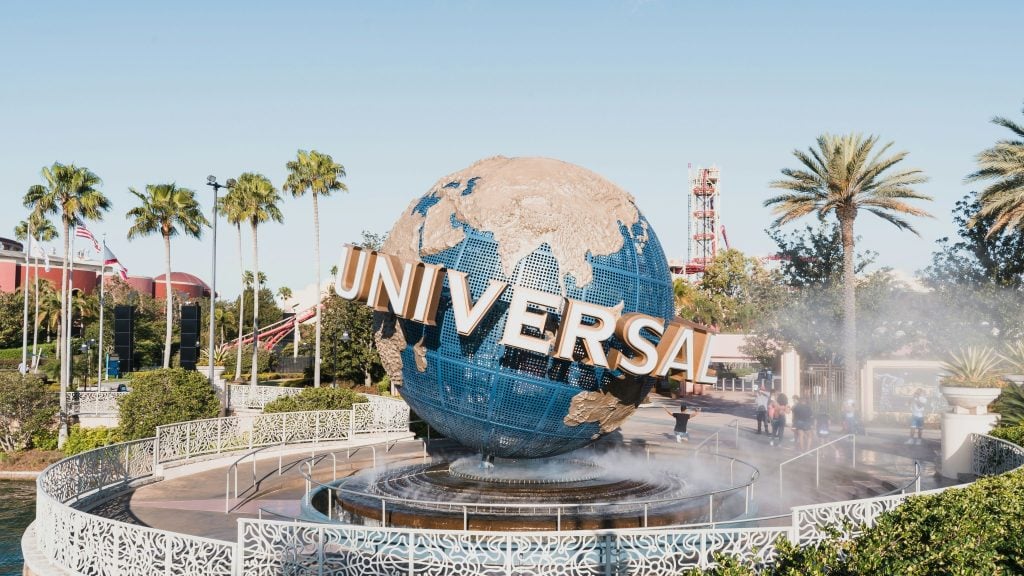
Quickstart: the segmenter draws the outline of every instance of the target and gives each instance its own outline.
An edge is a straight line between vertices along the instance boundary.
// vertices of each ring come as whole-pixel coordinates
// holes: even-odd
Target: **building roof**
[[[186,284],[200,286],[209,291],[209,286],[202,280],[196,276],[188,273],[180,272],[171,272],[171,275],[170,279],[172,284]],[[153,278],[154,283],[160,283],[164,282],[165,274],[162,274]]]

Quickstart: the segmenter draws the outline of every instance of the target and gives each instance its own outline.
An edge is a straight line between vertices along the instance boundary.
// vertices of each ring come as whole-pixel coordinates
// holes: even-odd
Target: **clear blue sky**
[[[926,266],[936,238],[953,233],[949,210],[968,189],[961,179],[973,169],[973,155],[1009,133],[987,122],[994,114],[1020,118],[1024,87],[1019,31],[1024,3],[1016,2],[472,2],[247,2],[6,2],[0,5],[0,167],[5,189],[0,235],[9,235],[23,215],[19,198],[55,160],[87,166],[101,176],[114,207],[103,223],[93,224],[135,275],[162,273],[162,245],[158,237],[127,243],[125,213],[134,203],[126,188],[170,181],[198,190],[208,209],[207,173],[225,179],[245,171],[261,171],[280,186],[287,162],[300,147],[328,152],[347,167],[350,193],[322,202],[324,275],[344,242],[356,240],[362,228],[385,233],[409,201],[447,173],[494,154],[550,156],[582,165],[607,177],[635,195],[671,258],[686,255],[686,163],[722,168],[722,215],[733,246],[757,256],[774,247],[763,231],[771,219],[761,204],[780,168],[795,165],[791,150],[809,146],[822,131],[875,133],[911,152],[906,165],[922,168],[932,179],[921,191],[933,195],[935,220],[919,222],[920,239],[867,215],[856,222],[865,247],[879,251],[881,263],[912,272]],[[284,225],[267,225],[261,234],[261,265],[273,285],[300,289],[312,282],[311,201],[287,199]],[[239,286],[234,232],[221,225],[219,291],[232,297]],[[174,268],[207,277],[209,245],[184,238],[173,245]]]

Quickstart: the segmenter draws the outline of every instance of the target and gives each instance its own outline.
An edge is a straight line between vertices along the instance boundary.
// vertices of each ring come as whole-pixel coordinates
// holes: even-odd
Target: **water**
[[[24,531],[34,518],[35,512],[35,482],[29,481],[0,481],[0,576],[14,576],[22,574],[23,562],[21,546],[21,539]]]

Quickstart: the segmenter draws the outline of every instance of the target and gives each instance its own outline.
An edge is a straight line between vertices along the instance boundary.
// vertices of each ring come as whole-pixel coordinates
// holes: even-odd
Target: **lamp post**
[[[218,196],[220,188],[233,188],[235,180],[229,178],[224,185],[217,182],[216,176],[210,174],[207,178],[207,185],[212,187],[214,191],[214,199],[211,211],[212,245],[211,268],[211,282],[208,313],[208,376],[211,386],[215,386],[214,368],[215,358],[214,352],[215,332],[215,309],[216,287],[216,269],[217,255],[216,251]],[[221,415],[225,415],[228,405],[228,389],[226,385],[222,391]]]
[[[337,346],[338,334],[336,330],[333,334],[332,342],[333,362],[333,387],[337,389],[338,359],[338,344]],[[347,344],[351,338],[348,330],[344,329],[340,337],[343,344]]]
[[[86,372],[84,378],[83,387],[87,387],[88,381],[88,367],[91,366],[91,349],[96,343],[96,339],[91,339],[83,342],[80,346],[80,350],[82,353],[87,355],[87,361],[85,365],[87,366]],[[99,390],[99,385],[100,381],[98,377],[97,384],[97,390]]]

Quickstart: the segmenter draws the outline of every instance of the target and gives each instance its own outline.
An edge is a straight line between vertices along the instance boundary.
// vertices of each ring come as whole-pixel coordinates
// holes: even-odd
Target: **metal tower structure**
[[[718,252],[718,239],[720,234],[724,235],[719,218],[720,203],[719,180],[719,169],[714,166],[707,168],[689,168],[689,192],[688,197],[689,237],[685,270],[686,275],[700,275],[712,261]]]

